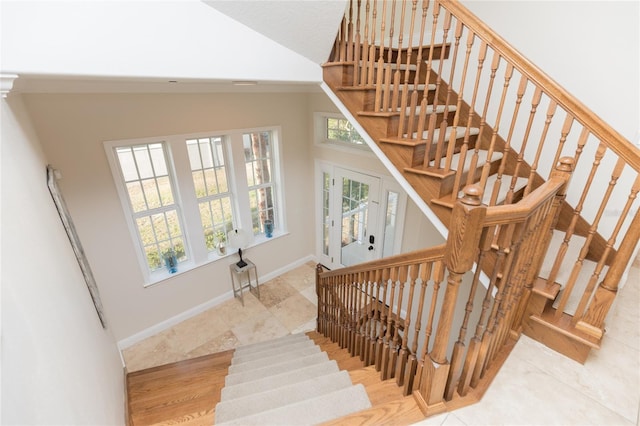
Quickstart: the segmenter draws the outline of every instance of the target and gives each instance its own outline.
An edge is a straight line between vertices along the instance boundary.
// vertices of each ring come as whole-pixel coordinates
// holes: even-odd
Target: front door
[[[331,254],[332,267],[348,266],[374,259],[379,257],[377,234],[380,182],[379,178],[356,172],[335,167],[334,172],[331,211],[331,233],[329,250]]]

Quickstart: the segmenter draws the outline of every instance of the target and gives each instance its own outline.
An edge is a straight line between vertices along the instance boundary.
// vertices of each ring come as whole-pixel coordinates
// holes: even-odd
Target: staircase
[[[240,347],[236,349],[221,395],[221,402],[216,405],[215,414],[215,423],[222,425],[307,424],[315,424],[339,418],[371,407],[364,386],[352,384],[349,374],[345,371],[340,371],[336,362],[329,359],[327,352],[322,352],[316,344],[304,334],[295,334],[266,342]]]
[[[428,217],[448,227],[447,244],[330,272],[318,269],[319,312],[317,329],[369,365],[374,365],[383,380],[395,378],[406,394],[413,394],[427,415],[465,404],[480,397],[521,332],[583,364],[592,349],[598,349],[604,334],[605,319],[640,238],[640,215],[636,198],[640,188],[640,151],[547,76],[455,0],[426,2],[396,2],[350,1],[330,57],[324,66],[324,90]]]

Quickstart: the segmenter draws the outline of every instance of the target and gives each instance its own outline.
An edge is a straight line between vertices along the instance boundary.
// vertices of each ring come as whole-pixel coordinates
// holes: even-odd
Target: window
[[[196,139],[187,139],[186,143],[194,186],[207,250],[211,251],[215,249],[217,243],[226,240],[227,233],[233,229],[232,196],[230,191],[222,137],[209,137]]]
[[[140,262],[147,284],[155,283],[170,276],[165,267],[165,255],[172,254],[178,259],[178,272],[191,269],[224,256],[216,248],[219,242],[224,242],[230,230],[241,228],[252,232],[255,244],[265,240],[265,223],[271,222],[270,227],[276,235],[285,233],[283,209],[280,204],[282,187],[279,171],[278,127],[252,130],[192,135],[177,135],[154,139],[143,139],[105,142],[105,147],[134,242],[138,250]]]
[[[252,222],[254,234],[264,233],[264,227],[266,222],[277,223],[275,219],[274,198],[274,183],[272,179],[272,151],[271,132],[254,132],[243,135],[243,141],[246,173],[247,177]]]
[[[316,143],[334,147],[341,147],[349,149],[355,149],[368,151],[369,148],[365,141],[360,135],[352,123],[343,116],[339,114],[331,113],[314,113],[314,127]]]
[[[175,251],[179,262],[186,260],[185,246],[183,240],[180,214],[173,195],[172,182],[168,172],[166,157],[163,143],[154,143],[115,148],[129,202],[139,239],[141,243],[149,270],[154,271],[163,267],[163,256]]]
[[[365,145],[364,141],[349,121],[344,118],[326,117],[327,140],[330,141],[348,143],[356,145]]]

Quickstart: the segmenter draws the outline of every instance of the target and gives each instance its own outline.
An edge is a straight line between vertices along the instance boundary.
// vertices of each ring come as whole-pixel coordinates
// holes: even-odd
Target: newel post
[[[623,239],[616,255],[602,282],[599,284],[586,312],[582,318],[576,323],[576,328],[590,335],[599,339],[604,335],[604,321],[617,295],[619,282],[625,271],[637,244],[640,239],[640,210],[638,210],[635,215],[627,232]]]
[[[318,263],[315,269],[315,283],[317,299],[317,326],[316,330],[320,333],[326,334],[325,325],[325,311],[324,301],[325,301],[323,288],[321,286],[320,275],[323,271],[323,266]]]
[[[424,364],[421,383],[416,399],[426,414],[436,413],[444,410],[444,394],[450,365],[446,355],[459,288],[464,274],[471,269],[477,257],[484,220],[486,213],[486,207],[481,204],[482,189],[474,184],[463,188],[464,195],[457,202],[453,209],[449,232],[444,255],[444,262],[448,272],[447,283],[443,303],[431,352],[427,355]]]

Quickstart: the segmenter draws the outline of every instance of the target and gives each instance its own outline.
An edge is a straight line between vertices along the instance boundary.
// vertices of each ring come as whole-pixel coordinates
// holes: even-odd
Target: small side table
[[[255,292],[256,296],[260,298],[259,286],[257,270],[256,266],[249,259],[245,258],[244,261],[248,264],[241,268],[234,263],[229,266],[230,270],[231,279],[234,295],[234,297],[239,297],[244,307],[244,303],[243,290],[247,289],[251,292]],[[252,271],[254,275],[254,279],[252,279],[251,275]],[[242,280],[246,277],[246,281]]]

